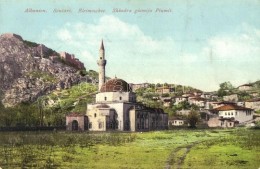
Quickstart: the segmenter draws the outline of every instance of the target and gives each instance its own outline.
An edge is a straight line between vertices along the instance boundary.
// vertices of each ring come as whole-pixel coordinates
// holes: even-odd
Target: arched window
[[[102,122],[99,122],[99,129],[101,129],[103,127]]]
[[[119,99],[122,100],[122,97],[120,95]]]
[[[73,120],[72,123],[72,130],[75,130],[73,131],[78,130],[78,121],[77,120]]]
[[[97,115],[96,116],[96,112],[94,115],[95,119]]]
[[[107,99],[107,97],[104,97],[105,102]]]

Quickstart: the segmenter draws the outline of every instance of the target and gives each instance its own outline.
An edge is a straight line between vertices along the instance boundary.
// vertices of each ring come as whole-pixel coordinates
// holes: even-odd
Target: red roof
[[[215,104],[221,105],[219,104],[232,105],[236,105],[236,103],[227,101],[223,101],[222,102],[218,102]]]
[[[260,100],[260,98],[255,98],[253,99],[245,101],[247,102],[259,102]]]
[[[193,97],[195,98],[190,98],[190,100],[205,101],[207,99],[199,97]]]
[[[220,111],[235,110],[252,110],[252,109],[239,106],[235,105],[226,105],[219,107],[213,110]]]

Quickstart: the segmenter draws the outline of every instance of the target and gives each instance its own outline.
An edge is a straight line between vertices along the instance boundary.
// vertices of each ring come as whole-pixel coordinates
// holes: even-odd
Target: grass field
[[[196,169],[201,168],[239,168],[256,169],[260,167],[260,130],[253,130],[241,128],[240,129],[220,130],[174,130],[139,133],[89,133],[85,132],[81,133],[55,132],[0,132],[0,165],[3,169],[10,168],[78,168],[99,168],[103,169],[116,168],[156,169],[165,168],[192,168]]]

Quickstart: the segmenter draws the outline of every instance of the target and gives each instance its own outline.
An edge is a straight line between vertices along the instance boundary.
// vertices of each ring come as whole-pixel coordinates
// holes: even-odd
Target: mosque
[[[73,113],[66,116],[66,124],[67,130],[75,130],[104,131],[109,131],[113,130],[122,131],[142,131],[161,130],[168,129],[168,114],[161,110],[163,109],[146,107],[146,106],[136,101],[136,96],[127,82],[121,79],[117,78],[111,79],[106,82],[105,73],[105,69],[107,62],[105,58],[105,50],[104,45],[102,39],[101,45],[99,51],[99,58],[97,62],[99,69],[99,91],[96,95],[95,103],[87,105],[86,115],[80,115]]]

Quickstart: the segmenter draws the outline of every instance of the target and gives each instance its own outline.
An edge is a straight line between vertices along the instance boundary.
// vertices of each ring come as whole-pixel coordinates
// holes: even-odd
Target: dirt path
[[[182,155],[178,162],[178,167],[176,168],[180,169],[182,164],[183,164],[184,160],[185,160],[186,156],[189,152],[191,148],[195,145],[195,143],[187,146],[186,145],[186,150],[184,154],[183,153],[183,157]]]
[[[167,160],[166,164],[165,169],[171,169],[172,166],[177,166],[177,169],[180,169],[186,157],[186,156],[189,152],[191,148],[197,144],[201,143],[199,142],[194,142],[194,143],[184,146],[183,146],[178,147],[172,151]],[[185,149],[185,151],[183,155],[180,157],[176,157],[175,159],[175,155],[181,150],[184,149]]]

